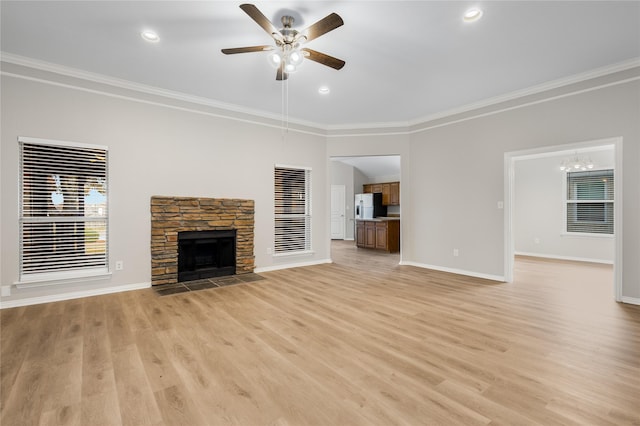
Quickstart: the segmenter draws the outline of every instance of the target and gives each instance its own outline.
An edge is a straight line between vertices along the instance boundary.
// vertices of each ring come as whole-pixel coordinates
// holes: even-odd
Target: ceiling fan
[[[279,30],[265,17],[254,4],[243,4],[239,7],[246,13],[274,39],[275,45],[265,45],[235,48],[222,49],[222,53],[229,54],[269,51],[275,51],[270,56],[271,63],[277,67],[276,80],[286,80],[289,74],[296,71],[297,67],[306,58],[332,68],[339,70],[345,65],[345,61],[305,47],[300,47],[305,43],[321,36],[343,25],[343,20],[338,14],[332,13],[302,31],[298,31],[292,28],[294,17],[286,15],[281,18],[283,28]]]

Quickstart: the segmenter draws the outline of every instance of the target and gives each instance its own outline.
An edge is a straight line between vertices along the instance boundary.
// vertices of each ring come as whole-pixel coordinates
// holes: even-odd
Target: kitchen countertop
[[[377,222],[388,221],[392,221],[396,220],[399,221],[400,219],[400,217],[375,217],[377,218],[369,219],[355,219],[358,221],[370,221]]]

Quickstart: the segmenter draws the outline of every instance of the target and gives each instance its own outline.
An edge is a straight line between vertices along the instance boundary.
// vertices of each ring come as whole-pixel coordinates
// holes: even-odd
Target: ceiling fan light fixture
[[[287,62],[296,66],[300,65],[302,62],[304,58],[304,56],[301,52],[297,50],[294,50],[290,52],[288,59],[290,60]]]
[[[287,63],[284,68],[286,73],[292,73],[296,71],[297,69],[296,65],[295,65],[291,63]]]
[[[276,51],[269,55],[269,60],[270,64],[276,68],[278,68],[280,65],[282,61],[282,56],[281,52]]]
[[[336,29],[345,23],[337,13],[330,14],[301,31],[292,28],[295,20],[290,14],[281,17],[283,28],[279,29],[253,4],[246,3],[239,6],[242,10],[273,38],[275,45],[252,46],[221,49],[222,53],[227,55],[254,52],[269,51],[276,50],[268,56],[268,61],[277,68],[276,80],[281,81],[288,79],[287,74],[295,71],[304,61],[305,57],[312,61],[339,71],[345,65],[344,61],[329,55],[306,48],[302,49],[301,45]]]
[[[463,21],[468,22],[474,22],[478,20],[482,17],[483,13],[482,9],[476,8],[470,8],[464,13],[463,17]]]
[[[160,39],[157,33],[151,30],[143,30],[140,34],[142,38],[146,41],[154,43],[159,41]]]

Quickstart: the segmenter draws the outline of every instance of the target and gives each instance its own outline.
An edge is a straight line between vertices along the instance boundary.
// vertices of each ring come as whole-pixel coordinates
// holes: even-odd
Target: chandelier
[[[561,162],[560,169],[561,171],[570,172],[585,171],[590,170],[594,168],[594,164],[589,157],[580,156],[577,154],[570,159],[566,159]]]

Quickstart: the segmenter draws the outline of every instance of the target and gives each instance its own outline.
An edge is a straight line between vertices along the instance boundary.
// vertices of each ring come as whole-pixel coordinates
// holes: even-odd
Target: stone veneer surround
[[[151,196],[151,279],[152,285],[168,284],[178,283],[178,232],[187,231],[214,230],[223,230],[236,229],[236,274],[252,273],[254,269],[254,219],[255,209],[253,200],[181,197]]]

